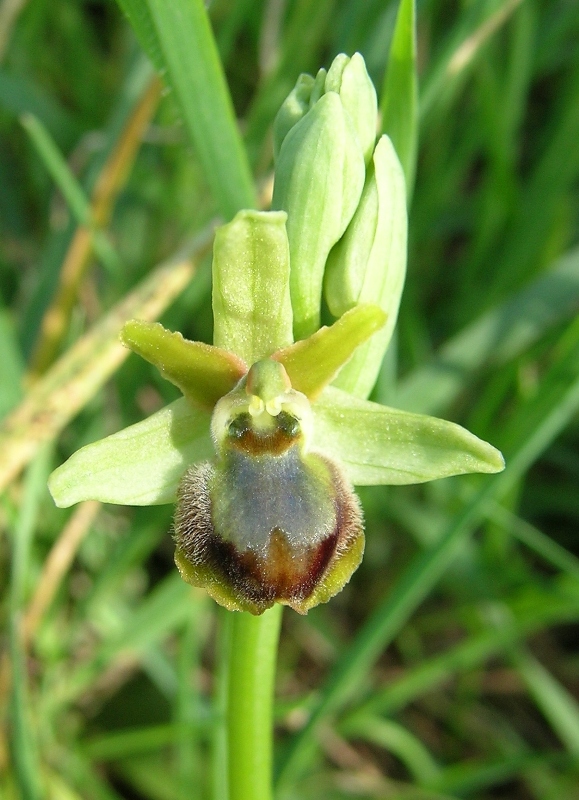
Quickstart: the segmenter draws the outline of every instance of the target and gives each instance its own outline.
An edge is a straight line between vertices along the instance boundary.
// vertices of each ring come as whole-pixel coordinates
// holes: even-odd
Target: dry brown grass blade
[[[93,241],[92,232],[84,226],[78,226],[63,262],[57,291],[43,318],[38,343],[32,356],[29,378],[32,382],[43,374],[53,361],[58,347],[66,331],[72,309],[76,300],[80,283],[85,273],[93,251]],[[136,155],[146,128],[157,106],[162,85],[156,75],[150,82],[132,112],[110,156],[102,169],[92,194],[91,203],[91,217],[98,228],[108,224],[116,198],[125,182]]]
[[[32,639],[42,618],[48,609],[64,577],[68,571],[74,559],[79,546],[96,518],[102,505],[97,501],[86,501],[78,506],[73,512],[50,551],[45,561],[24,619],[22,632],[25,645]]]
[[[446,73],[450,76],[454,76],[464,70],[476,55],[489,38],[500,28],[523,1],[524,0],[508,0],[503,5],[482,24],[467,38],[462,43],[456,50],[448,64]]]
[[[194,276],[198,262],[209,249],[213,236],[213,226],[209,226],[195,241],[187,255],[181,255],[158,267],[84,336],[35,384],[21,404],[0,425],[0,492],[4,489],[33,457],[41,444],[56,437],[65,426],[94,395],[119,366],[129,353],[119,342],[119,330],[128,319],[156,320]]]
[[[14,26],[21,12],[25,6],[28,0],[4,0],[0,8],[0,63],[4,60]]]

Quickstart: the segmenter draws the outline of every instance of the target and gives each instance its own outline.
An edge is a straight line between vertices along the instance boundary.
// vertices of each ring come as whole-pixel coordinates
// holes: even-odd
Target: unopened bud
[[[355,214],[346,232],[329,256],[325,278],[325,297],[332,313],[338,317],[358,303],[377,303],[388,316],[385,326],[360,347],[338,375],[335,385],[361,397],[367,396],[373,387],[396,322],[406,269],[407,217],[405,183],[400,163],[389,138],[383,135],[376,146],[361,198]]]
[[[295,86],[282,105],[275,118],[273,128],[274,158],[277,160],[283,141],[290,130],[300,121],[310,108],[310,100],[314,83],[314,79],[311,75],[303,73],[298,78]]]
[[[370,162],[375,145],[377,130],[377,100],[375,88],[367,72],[364,60],[360,53],[355,53],[350,59],[342,53],[335,58],[327,74],[325,82],[325,92],[334,91],[339,94],[344,108],[351,120],[363,152],[366,165]]]
[[[363,155],[352,125],[344,110],[338,94],[330,92],[321,97],[311,110],[289,131],[282,144],[276,167],[273,207],[288,211],[287,230],[290,248],[290,285],[294,318],[294,331],[296,338],[304,338],[319,328],[321,294],[325,265],[330,250],[343,234],[357,207],[364,181],[365,170]]]

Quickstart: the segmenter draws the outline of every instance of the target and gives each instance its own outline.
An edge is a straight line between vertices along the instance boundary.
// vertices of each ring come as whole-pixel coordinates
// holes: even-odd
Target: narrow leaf
[[[386,320],[386,315],[379,307],[371,305],[359,305],[347,312],[331,326],[322,328],[309,337],[285,348],[275,354],[274,358],[283,364],[289,376],[293,388],[303,393],[310,399],[315,399],[334,378],[339,370],[350,358],[358,346],[369,339],[374,333],[382,328]]]
[[[139,320],[131,320],[125,324],[121,332],[121,341],[130,349],[157,367],[165,378],[175,384],[192,403],[211,410],[219,398],[230,391],[247,371],[247,367],[239,358],[228,352],[204,343],[184,339],[181,333],[169,331],[158,323],[152,323]]]
[[[157,71],[162,72],[165,66],[162,49],[152,17],[147,3],[142,0],[117,0],[118,4],[126,15],[143,49],[150,59]]]
[[[403,168],[406,181],[408,201],[409,205],[413,188],[417,154],[418,132],[418,100],[416,58],[416,17],[415,0],[400,0],[400,3],[383,86],[380,107],[382,118],[382,131],[390,136]]]
[[[74,453],[67,461],[53,472],[49,481],[49,489],[57,505],[62,508],[87,499],[96,499],[103,502],[133,505],[153,505],[173,502],[179,481],[189,465],[196,461],[209,458],[214,454],[209,432],[210,412],[192,407],[183,397],[143,421],[87,446]]]
[[[432,417],[410,413],[354,398],[330,386],[314,407],[315,420],[314,445],[340,461],[354,484],[363,485],[418,483],[453,475],[475,472],[492,473],[501,471],[504,467],[504,461],[499,451],[457,424]]]
[[[82,187],[70,169],[66,161],[48,131],[40,121],[30,113],[26,113],[21,118],[21,122],[28,134],[43,163],[65,198],[77,222],[89,228],[92,238],[93,247],[103,264],[111,271],[117,270],[119,266],[119,259],[114,249],[105,235],[95,224],[89,200],[86,196]]]
[[[557,322],[575,313],[579,303],[579,248],[575,248],[558,259],[552,267],[501,304],[496,306],[475,320],[442,346],[435,358],[400,381],[396,391],[396,405],[415,412],[435,414],[448,407],[482,367],[501,364],[521,354]]]
[[[541,711],[570,754],[579,758],[579,706],[575,697],[523,646],[513,648],[511,652],[512,660],[520,675],[527,685],[529,691]]]
[[[181,111],[185,124],[221,213],[228,220],[241,208],[255,207],[256,201],[252,178],[247,158],[237,126],[232,102],[203,0],[146,0],[147,13],[139,12],[139,30],[148,48],[156,54],[157,42],[162,56],[155,55],[156,64],[162,59],[163,75],[173,90],[175,100]],[[153,24],[155,35],[150,32],[149,17]],[[133,0],[126,6],[135,9]],[[132,22],[136,17],[134,13],[129,13]]]

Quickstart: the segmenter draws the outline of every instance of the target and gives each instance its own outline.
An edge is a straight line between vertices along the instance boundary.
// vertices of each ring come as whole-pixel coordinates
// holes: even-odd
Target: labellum
[[[176,563],[185,581],[204,588],[219,602],[231,610],[246,610],[258,615],[278,601],[302,613],[340,591],[360,563],[365,543],[360,505],[348,481],[336,463],[320,453],[308,450],[313,420],[307,396],[293,389],[286,371],[280,362],[267,358],[254,364],[233,390],[219,400],[213,413],[211,430],[216,452],[216,461],[193,465],[184,475],[179,488],[175,519]]]

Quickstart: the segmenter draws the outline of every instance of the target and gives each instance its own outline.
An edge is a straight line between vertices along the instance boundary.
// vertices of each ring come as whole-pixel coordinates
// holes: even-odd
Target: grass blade
[[[161,265],[116,306],[92,330],[76,343],[34,387],[22,403],[4,421],[0,427],[0,489],[4,488],[32,458],[42,443],[54,438],[99,389],[130,353],[119,342],[119,331],[128,318],[156,319],[190,281],[196,270],[196,261],[207,249],[212,237],[211,229],[199,238],[193,248],[193,261],[186,257],[177,257],[171,262]]]
[[[228,221],[239,209],[255,207],[256,201],[252,178],[247,158],[237,127],[232,103],[207,14],[202,0],[174,0],[170,3],[160,0],[146,0],[146,11],[132,0],[125,4],[132,22],[138,18],[137,32],[153,54],[157,68],[161,65],[157,44],[162,58],[162,71],[172,89],[190,137],[196,149],[208,183],[212,190],[221,214]],[[151,34],[151,22],[156,35]]]
[[[112,246],[104,234],[95,225],[89,200],[44,125],[36,117],[28,113],[22,116],[21,121],[44,164],[65,198],[77,222],[85,226],[91,230],[94,249],[105,267],[113,273],[119,269],[120,262]]]
[[[46,490],[46,481],[52,449],[45,447],[32,464],[26,476],[22,508],[14,531],[10,591],[10,611],[9,648],[11,664],[11,693],[10,697],[11,737],[11,748],[14,760],[16,776],[22,796],[26,800],[39,800],[42,796],[40,770],[28,694],[28,672],[22,623],[32,541],[38,515],[40,500]],[[1,670],[4,674],[4,661]]]
[[[448,407],[482,367],[502,364],[524,352],[554,324],[575,312],[579,301],[579,249],[574,249],[559,259],[553,267],[501,304],[484,314],[443,345],[435,359],[416,370],[399,382],[394,405],[419,413],[437,414]]]
[[[524,648],[515,648],[510,655],[519,673],[525,682],[537,705],[567,749],[572,756],[579,757],[579,707],[576,700],[542,664]]]
[[[415,0],[400,0],[400,3],[385,76],[380,104],[380,109],[382,116],[382,129],[391,139],[404,171],[407,191],[407,202],[410,206],[414,182],[418,143],[418,96],[416,62],[416,13]]]

